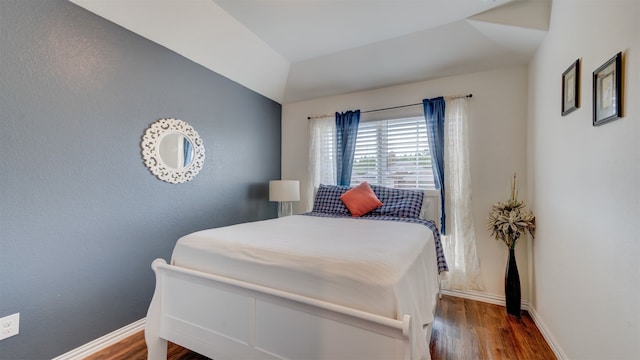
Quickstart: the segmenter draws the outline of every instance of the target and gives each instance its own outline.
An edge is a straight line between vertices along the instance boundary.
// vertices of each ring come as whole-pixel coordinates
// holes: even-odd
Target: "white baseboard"
[[[563,351],[551,333],[548,328],[544,323],[539,315],[535,309],[536,308],[530,308],[529,313],[534,321],[539,330],[551,348],[558,359],[558,360],[562,360],[569,359]]]
[[[522,309],[527,311],[530,315],[536,326],[556,356],[558,360],[564,360],[568,358],[555,339],[534,308],[530,305],[528,301],[524,300],[521,303]],[[466,291],[448,290],[442,289],[441,294],[446,295],[463,298],[502,306],[506,306],[506,302],[505,297],[471,290]]]
[[[81,360],[88,356],[117,343],[118,342],[144,329],[145,320],[144,318],[125,326],[99,338],[59,356],[51,360]]]
[[[465,291],[451,290],[441,289],[441,294],[446,295],[463,298],[502,306],[506,306],[506,301],[504,296],[495,295],[477,291],[469,290]],[[524,310],[529,311],[530,306],[528,300],[521,300],[521,308]]]

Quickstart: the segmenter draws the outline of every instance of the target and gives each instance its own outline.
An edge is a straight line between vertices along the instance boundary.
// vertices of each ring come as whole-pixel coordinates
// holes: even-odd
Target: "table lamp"
[[[278,217],[282,217],[292,215],[292,201],[300,201],[299,181],[295,180],[273,180],[269,182],[269,201],[278,201]]]

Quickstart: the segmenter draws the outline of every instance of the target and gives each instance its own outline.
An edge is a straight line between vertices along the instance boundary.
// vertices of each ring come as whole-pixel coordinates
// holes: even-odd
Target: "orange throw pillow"
[[[364,182],[359,185],[345,192],[340,198],[345,205],[349,210],[353,217],[357,217],[361,216],[383,205],[367,182]]]

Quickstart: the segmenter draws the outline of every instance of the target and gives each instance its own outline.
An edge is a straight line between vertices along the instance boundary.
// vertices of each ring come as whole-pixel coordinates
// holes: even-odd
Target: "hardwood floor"
[[[431,360],[460,359],[514,359],[522,360],[535,359],[539,360],[556,359],[555,355],[536,326],[533,320],[528,313],[523,311],[521,318],[506,314],[505,307],[455,297],[444,296],[439,301],[430,344]]]
[[[143,330],[115,344],[83,359],[85,360],[147,360],[147,352]],[[207,360],[208,358],[169,342],[167,357],[168,360]]]
[[[528,313],[523,312],[521,319],[506,314],[504,307],[455,297],[444,296],[439,301],[430,344],[430,351],[433,360],[457,360],[504,359],[523,360],[534,359],[539,360],[556,359],[554,353],[546,342]],[[146,360],[146,348],[142,331],[85,359],[88,360]],[[206,360],[207,358],[171,343],[168,350],[168,360]]]

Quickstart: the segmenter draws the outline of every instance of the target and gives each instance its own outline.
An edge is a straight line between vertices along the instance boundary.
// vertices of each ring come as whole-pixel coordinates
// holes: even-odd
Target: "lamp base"
[[[278,202],[278,217],[283,217],[292,215],[292,202],[288,201]]]

